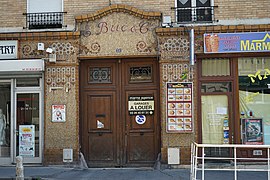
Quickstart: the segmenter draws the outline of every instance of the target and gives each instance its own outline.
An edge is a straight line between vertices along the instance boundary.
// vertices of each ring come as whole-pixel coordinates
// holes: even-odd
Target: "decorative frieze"
[[[159,44],[160,50],[161,60],[181,60],[181,61],[185,60],[189,60],[189,49],[190,44],[189,41],[188,36],[182,36],[178,37],[160,37],[159,40]]]
[[[163,63],[161,66],[162,76],[162,78],[161,76],[163,82],[192,82],[194,77],[194,68],[187,63]]]
[[[56,60],[58,61],[65,62],[69,62],[73,63],[77,62],[77,57],[79,50],[79,45],[78,41],[74,40],[75,41],[61,41],[63,42],[55,41],[48,41],[44,42],[44,50],[38,50],[38,41],[22,41],[20,46],[21,48],[19,52],[20,52],[20,57],[24,59],[33,58],[37,59],[38,58],[46,58],[49,56],[46,52],[46,48],[50,47],[54,51],[51,53],[56,54]]]
[[[75,88],[76,78],[76,67],[71,67],[68,66],[64,67],[48,67],[46,68],[46,72],[45,74],[46,78],[45,78],[47,90],[46,92],[48,93],[57,88],[58,88],[65,91],[65,92],[69,92],[71,90]]]

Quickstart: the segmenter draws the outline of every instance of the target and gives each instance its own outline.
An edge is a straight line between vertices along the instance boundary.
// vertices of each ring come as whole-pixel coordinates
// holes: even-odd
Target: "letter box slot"
[[[106,115],[107,114],[96,114],[96,117],[104,117],[105,119]]]

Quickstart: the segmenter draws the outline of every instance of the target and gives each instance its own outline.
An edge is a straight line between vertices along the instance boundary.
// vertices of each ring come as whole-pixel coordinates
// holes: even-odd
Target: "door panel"
[[[87,109],[86,113],[87,119],[88,141],[88,152],[86,157],[91,167],[97,164],[101,164],[108,163],[114,165],[116,162],[116,133],[114,121],[115,117],[114,104],[115,106],[115,93],[111,92],[92,91],[92,92],[87,94]]]
[[[154,137],[152,133],[147,133],[141,132],[139,133],[130,133],[128,137],[128,159],[128,163],[151,163],[156,160],[155,159],[156,155],[155,154],[155,148]]]
[[[158,96],[156,90],[149,90],[148,91],[146,87],[144,91],[126,91],[126,95],[127,100],[129,96],[148,97],[154,97],[154,114],[150,115],[151,114],[145,114],[145,123],[141,124],[136,122],[136,115],[132,115],[126,114],[126,127],[125,132],[126,130],[127,146],[127,163],[132,164],[136,163],[153,164],[156,159],[158,152],[158,144],[159,140],[158,129],[158,120],[157,122],[158,116],[157,112],[158,102],[157,98]]]
[[[158,117],[158,79],[156,75],[158,68],[158,63],[151,59],[121,59],[115,60],[86,61],[82,61],[80,66],[81,102],[81,115],[82,119],[81,126],[82,131],[81,140],[83,152],[89,166],[91,167],[124,166],[153,165],[159,152],[160,144]],[[155,106],[154,114],[149,115],[145,115],[146,119],[146,123],[140,124],[135,122],[136,115],[129,115],[128,106],[128,96],[149,96],[154,97]]]

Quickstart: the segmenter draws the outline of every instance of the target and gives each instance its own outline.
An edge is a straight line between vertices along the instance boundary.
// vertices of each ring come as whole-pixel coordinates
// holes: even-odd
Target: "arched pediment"
[[[116,4],[109,6],[99,10],[93,13],[80,15],[75,17],[76,22],[92,21],[96,20],[113,13],[116,12],[121,12],[136,16],[144,19],[161,19],[161,12],[148,12],[141,10],[137,9],[137,8],[126,5],[119,4]]]

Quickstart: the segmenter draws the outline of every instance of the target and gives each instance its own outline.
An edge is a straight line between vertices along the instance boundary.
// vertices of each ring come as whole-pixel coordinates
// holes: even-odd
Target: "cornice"
[[[196,34],[213,33],[226,33],[245,32],[255,32],[270,31],[270,24],[261,24],[259,25],[222,25],[202,26],[194,26],[174,27],[158,28],[157,27],[156,32],[159,36],[176,35],[181,35],[189,33],[189,31],[192,27],[194,29],[194,33]]]
[[[25,32],[7,33],[0,33],[0,40],[46,40],[63,39],[75,39],[79,38],[80,34],[79,30],[75,32]]]
[[[161,12],[148,12],[141,10],[137,9],[137,8],[126,5],[118,4],[113,4],[115,5],[108,6],[104,8],[99,10],[94,13],[87,14],[76,16],[75,19],[77,22],[92,21],[96,20],[108,15],[109,14],[111,14],[115,12],[123,12],[129,14],[145,19],[161,19]]]

